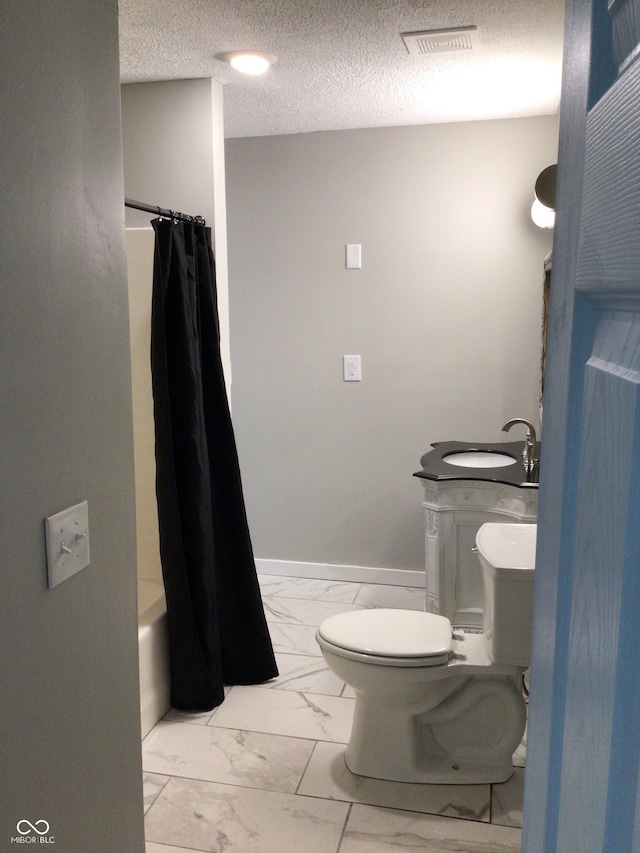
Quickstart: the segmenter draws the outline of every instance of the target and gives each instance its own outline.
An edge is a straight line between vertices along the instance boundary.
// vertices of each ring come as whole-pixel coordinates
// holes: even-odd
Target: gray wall
[[[122,90],[122,127],[125,197],[152,205],[203,216],[212,230],[212,238],[216,259],[217,294],[220,319],[221,350],[226,379],[230,384],[230,364],[228,322],[228,288],[224,137],[223,132],[223,87],[219,82],[210,78],[193,79],[123,85]],[[151,214],[126,208],[126,227],[135,228],[149,226]],[[150,288],[150,278],[140,286]]]
[[[0,138],[4,176],[0,234],[2,263],[0,326],[0,590],[0,685],[1,753],[0,850],[10,850],[18,821],[47,821],[60,853],[142,853],[143,839],[138,681],[131,401],[120,134],[117,0],[61,1],[54,3],[4,3],[2,13],[2,120]],[[86,498],[89,504],[91,565],[53,590],[47,590],[43,518]]]
[[[122,112],[125,194],[133,199],[195,215],[203,215],[210,223],[213,216],[213,163],[211,103],[211,82],[209,78],[122,85]],[[148,226],[150,218],[149,214],[132,209],[126,209],[126,222],[128,226]]]
[[[536,229],[529,216],[536,176],[557,157],[557,117],[227,140],[226,148],[234,420],[255,551],[258,558],[394,568],[423,567],[423,525],[420,484],[412,475],[431,442],[449,440],[491,441],[505,439],[500,426],[513,416],[537,419],[543,260],[551,248],[551,233]],[[362,355],[362,383],[344,383],[342,377],[342,354]],[[363,269],[344,269],[344,244],[362,243]],[[524,437],[515,430],[509,440]]]

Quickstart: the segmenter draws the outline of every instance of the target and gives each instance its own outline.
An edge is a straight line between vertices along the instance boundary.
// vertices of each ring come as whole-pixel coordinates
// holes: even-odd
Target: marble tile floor
[[[459,853],[514,853],[519,852],[524,764],[524,748],[513,758],[516,768],[512,779],[501,785],[451,786],[406,784],[367,779],[349,773],[342,756],[350,731],[354,699],[348,688],[327,669],[314,638],[317,625],[332,613],[369,607],[386,606],[422,610],[424,597],[423,589],[356,583],[260,576],[264,605],[280,671],[279,678],[260,686],[231,686],[222,706],[207,714],[185,714],[171,710],[143,740],[146,853],[388,853],[452,851]]]

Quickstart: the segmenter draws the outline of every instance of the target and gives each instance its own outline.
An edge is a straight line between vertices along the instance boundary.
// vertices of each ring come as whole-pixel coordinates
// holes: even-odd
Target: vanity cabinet
[[[482,572],[478,557],[474,550],[476,533],[484,522],[536,523],[537,518],[538,488],[478,480],[449,479],[439,480],[423,479],[425,529],[426,611],[445,615],[457,627],[482,628],[483,604]]]

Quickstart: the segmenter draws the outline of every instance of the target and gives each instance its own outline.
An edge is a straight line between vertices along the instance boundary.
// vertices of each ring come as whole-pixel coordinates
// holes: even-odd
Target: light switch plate
[[[45,518],[45,531],[48,578],[48,587],[52,589],[90,564],[88,513],[88,503],[85,501]]]
[[[362,261],[361,244],[347,244],[345,247],[345,261],[346,269],[362,269]]]

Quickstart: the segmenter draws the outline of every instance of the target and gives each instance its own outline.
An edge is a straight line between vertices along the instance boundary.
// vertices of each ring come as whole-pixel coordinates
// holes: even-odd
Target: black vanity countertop
[[[452,480],[470,480],[495,482],[523,488],[538,488],[538,464],[532,472],[526,472],[522,463],[523,441],[499,443],[479,443],[451,441],[447,442],[436,442],[431,445],[433,449],[424,454],[420,460],[423,469],[413,475],[419,478],[437,481]],[[480,451],[506,454],[514,457],[513,464],[495,468],[487,467],[476,468],[452,465],[443,458],[452,453],[462,453],[467,451]],[[536,449],[536,456],[539,457],[540,445]]]

